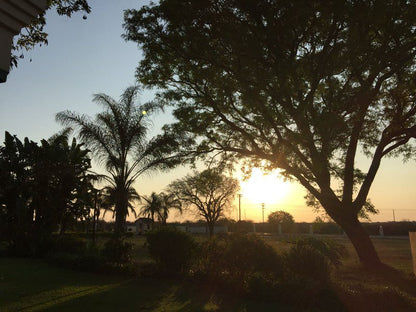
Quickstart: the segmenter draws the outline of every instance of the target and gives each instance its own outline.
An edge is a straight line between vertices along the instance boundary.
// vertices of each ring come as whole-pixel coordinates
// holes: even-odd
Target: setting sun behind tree
[[[275,170],[268,174],[263,173],[261,169],[255,167],[252,172],[251,177],[247,180],[240,183],[243,196],[248,200],[254,204],[264,203],[267,204],[278,204],[288,199],[289,194],[292,190],[292,186],[290,182],[284,180],[277,170]]]

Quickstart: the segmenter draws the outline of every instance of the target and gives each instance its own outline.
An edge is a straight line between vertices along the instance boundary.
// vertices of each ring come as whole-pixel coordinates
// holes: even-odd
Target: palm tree
[[[155,140],[147,141],[146,137],[150,124],[148,115],[161,108],[151,103],[139,106],[135,105],[136,98],[139,91],[138,87],[129,87],[122,93],[119,103],[106,94],[98,94],[94,95],[93,101],[103,106],[105,111],[97,114],[93,120],[88,116],[69,111],[60,112],[56,116],[57,121],[66,126],[73,126],[78,132],[78,136],[94,154],[99,162],[105,165],[107,173],[104,177],[111,189],[111,195],[114,205],[116,233],[118,234],[124,231],[125,222],[129,207],[129,201],[132,195],[137,195],[137,191],[133,190],[133,184],[141,174],[151,170],[169,167],[167,161],[160,154],[161,145]]]
[[[180,200],[176,198],[174,194],[169,193],[167,194],[162,192],[159,195],[161,199],[162,203],[162,208],[159,214],[158,214],[160,222],[165,225],[169,214],[169,210],[173,208],[173,209],[177,209],[181,214],[182,212],[182,204]]]
[[[141,196],[145,203],[142,206],[140,214],[146,217],[151,219],[154,223],[155,221],[155,215],[158,215],[162,209],[162,202],[160,196],[154,192],[152,192],[150,196]]]
[[[116,215],[115,204],[116,206],[118,190],[115,187],[107,186],[100,190],[100,199],[99,197],[100,204],[100,208],[104,210],[104,215],[109,211],[113,213],[113,217]],[[142,198],[133,187],[130,187],[128,191],[128,207],[127,211],[126,216],[129,216],[131,212],[136,219],[137,215],[134,204],[136,202],[140,202]]]
[[[141,215],[151,218],[154,223],[156,215],[158,221],[165,225],[169,214],[169,210],[172,208],[177,209],[182,213],[182,206],[180,201],[173,196],[175,195],[171,194],[162,193],[156,194],[154,191],[149,197],[145,196],[141,198],[146,202],[142,207],[141,211]]]

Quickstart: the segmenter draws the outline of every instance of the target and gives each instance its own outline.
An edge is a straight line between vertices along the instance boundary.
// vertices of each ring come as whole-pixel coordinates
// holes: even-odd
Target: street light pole
[[[242,194],[240,193],[238,194],[239,202],[239,221],[241,221],[241,200]]]
[[[264,215],[265,203],[263,203],[261,204],[262,208],[262,215],[263,225],[264,223]]]

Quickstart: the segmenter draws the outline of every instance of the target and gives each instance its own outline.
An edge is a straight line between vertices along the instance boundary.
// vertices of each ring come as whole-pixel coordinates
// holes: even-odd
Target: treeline
[[[345,234],[340,226],[333,222],[319,222],[315,223],[301,222],[296,222],[290,225],[286,224],[281,224],[281,230],[283,234],[310,234],[311,227],[314,234],[340,235]],[[371,222],[363,223],[363,226],[369,235],[380,235],[380,225],[382,228],[385,236],[407,236],[409,232],[416,231],[416,221],[402,221],[400,222]],[[277,234],[279,231],[277,224],[263,223],[258,223],[250,221],[237,221],[225,219],[217,221],[217,225],[223,226],[227,226],[229,232],[243,232],[248,233],[252,232],[263,233],[273,233]],[[195,226],[197,225],[204,226],[204,222],[188,222],[174,224],[181,225]]]

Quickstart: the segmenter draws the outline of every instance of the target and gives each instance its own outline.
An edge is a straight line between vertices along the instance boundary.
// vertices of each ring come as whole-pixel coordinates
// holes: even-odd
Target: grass
[[[163,279],[135,278],[78,272],[50,266],[40,260],[26,259],[0,258],[0,311],[146,311],[160,312],[165,311],[234,311],[238,312],[285,311],[297,311],[297,309],[283,306],[277,303],[262,303],[215,295],[209,289],[201,290],[188,282]],[[381,259],[391,267],[381,272],[367,272],[361,268],[351,244],[344,238],[338,238],[346,246],[350,254],[345,260],[345,265],[333,272],[332,278],[336,294],[348,311],[416,311],[416,280],[412,272],[409,240],[375,239],[374,243]],[[131,238],[134,248],[134,259],[145,262],[150,260],[142,238]],[[280,251],[287,249],[290,244],[275,237],[266,237],[267,241]]]

